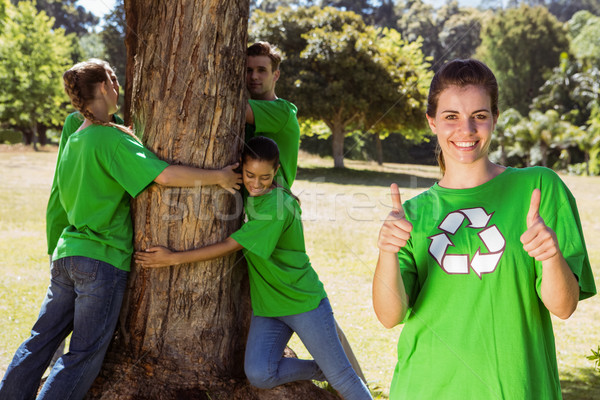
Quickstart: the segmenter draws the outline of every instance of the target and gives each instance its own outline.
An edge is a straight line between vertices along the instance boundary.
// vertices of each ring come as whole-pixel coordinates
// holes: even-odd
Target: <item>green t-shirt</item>
[[[537,399],[561,399],[561,393],[550,314],[541,300],[542,265],[524,251],[520,237],[526,230],[526,220],[532,192],[536,187],[541,190],[540,215],[548,226],[555,231],[564,256],[580,284],[580,300],[592,296],[596,291],[575,200],[569,190],[554,172],[545,168],[535,167],[523,169],[508,168],[495,178],[480,186],[468,189],[446,189],[437,185],[403,204],[408,219],[413,225],[410,241],[399,253],[400,268],[411,307],[398,342],[398,360],[390,390],[390,399]]]
[[[56,176],[60,202],[67,215],[68,225],[62,232],[52,257],[58,259],[69,256],[85,256],[106,262],[120,269],[129,271],[133,249],[132,240],[133,230],[130,209],[130,200],[146,188],[168,165],[128,135],[115,128],[97,125],[92,125],[71,135],[58,162]]]
[[[281,168],[279,170],[276,177],[276,181],[289,189],[292,185],[295,179],[297,171],[297,164],[300,140],[300,130],[297,118],[297,109],[295,105],[283,99],[277,99],[273,101],[259,100],[248,100],[254,115],[255,125],[246,125],[246,141],[255,136],[265,136],[275,141],[279,147]]]
[[[50,195],[48,202],[46,214],[46,226],[48,254],[52,255],[62,231],[69,225],[66,213],[60,203],[56,176],[55,172]],[[60,159],[69,137],[82,125],[84,118],[79,112],[74,112],[67,116],[63,125],[59,146],[57,158],[57,164]],[[115,114],[113,117],[114,122],[120,124],[124,123],[122,119]]]
[[[306,253],[302,223],[300,218],[301,210],[297,202],[285,189],[277,188],[262,196],[247,197],[245,201],[245,210],[248,220],[239,230],[230,236],[244,247],[243,251],[248,265],[252,307],[255,315],[259,316],[272,317],[292,315],[310,311],[318,307],[321,300],[326,297],[324,288],[312,266]]]

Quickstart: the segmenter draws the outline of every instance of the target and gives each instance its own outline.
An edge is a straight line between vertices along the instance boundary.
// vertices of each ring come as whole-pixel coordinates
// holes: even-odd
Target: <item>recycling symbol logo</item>
[[[494,272],[501,258],[506,246],[506,240],[495,224],[488,226],[493,213],[488,214],[482,207],[453,211],[447,215],[437,228],[444,232],[428,237],[431,241],[429,248],[429,252],[443,270],[449,274],[468,274],[471,267],[481,280],[483,274]],[[454,235],[462,226],[465,219],[470,222],[464,228],[481,229],[477,234],[487,249],[483,254],[480,247],[472,257],[468,254],[447,254],[449,247],[455,245],[448,235]]]

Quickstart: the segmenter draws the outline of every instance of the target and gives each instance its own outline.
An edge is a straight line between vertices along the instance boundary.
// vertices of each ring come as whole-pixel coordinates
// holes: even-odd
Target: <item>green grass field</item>
[[[331,161],[302,155],[294,192],[301,198],[307,249],[313,265],[324,283],[337,318],[353,347],[371,387],[382,398],[386,398],[396,359],[396,342],[402,328],[385,329],[377,321],[371,306],[371,280],[377,256],[376,241],[382,218],[386,216],[390,209],[389,183],[398,182],[403,199],[408,199],[431,185],[437,177],[437,167],[391,164],[380,167],[371,163],[347,161],[347,170],[330,170]],[[28,333],[36,317],[48,283],[49,275],[45,236],[45,209],[54,170],[55,152],[8,151],[4,150],[0,155],[0,376],[4,372],[15,350]],[[560,375],[565,399],[600,399],[600,375],[586,358],[600,341],[600,297],[596,296],[580,303],[577,312],[567,321],[554,320]],[[600,216],[597,211],[600,200],[600,178],[562,176],[577,199],[589,251],[595,271],[596,285],[600,288]],[[295,336],[290,346],[301,356],[309,355]]]

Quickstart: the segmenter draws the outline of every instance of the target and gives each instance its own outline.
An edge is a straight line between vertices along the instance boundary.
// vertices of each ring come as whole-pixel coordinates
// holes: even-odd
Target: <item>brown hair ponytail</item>
[[[107,62],[97,59],[90,59],[90,60],[78,63],[68,70],[63,75],[64,87],[66,92],[69,97],[74,108],[80,112],[84,117],[94,124],[114,127],[127,134],[139,142],[139,140],[130,129],[122,125],[111,122],[105,122],[101,121],[87,108],[87,104],[94,99],[95,89],[97,84],[107,81],[107,69],[111,68]]]

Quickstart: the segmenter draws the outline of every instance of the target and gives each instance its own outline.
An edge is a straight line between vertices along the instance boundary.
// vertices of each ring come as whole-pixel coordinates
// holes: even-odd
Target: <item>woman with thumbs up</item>
[[[426,115],[431,130],[437,136],[442,179],[428,190],[402,204],[398,187],[391,185],[393,208],[381,229],[378,242],[379,256],[373,283],[373,305],[380,322],[388,328],[404,323],[398,346],[398,360],[390,390],[390,399],[561,399],[561,393],[550,313],[566,320],[575,310],[578,301],[594,295],[596,291],[575,200],[566,186],[552,170],[539,167],[517,169],[494,164],[488,156],[490,142],[498,117],[498,86],[492,71],[483,63],[471,59],[450,61],[436,73],[431,84]]]

